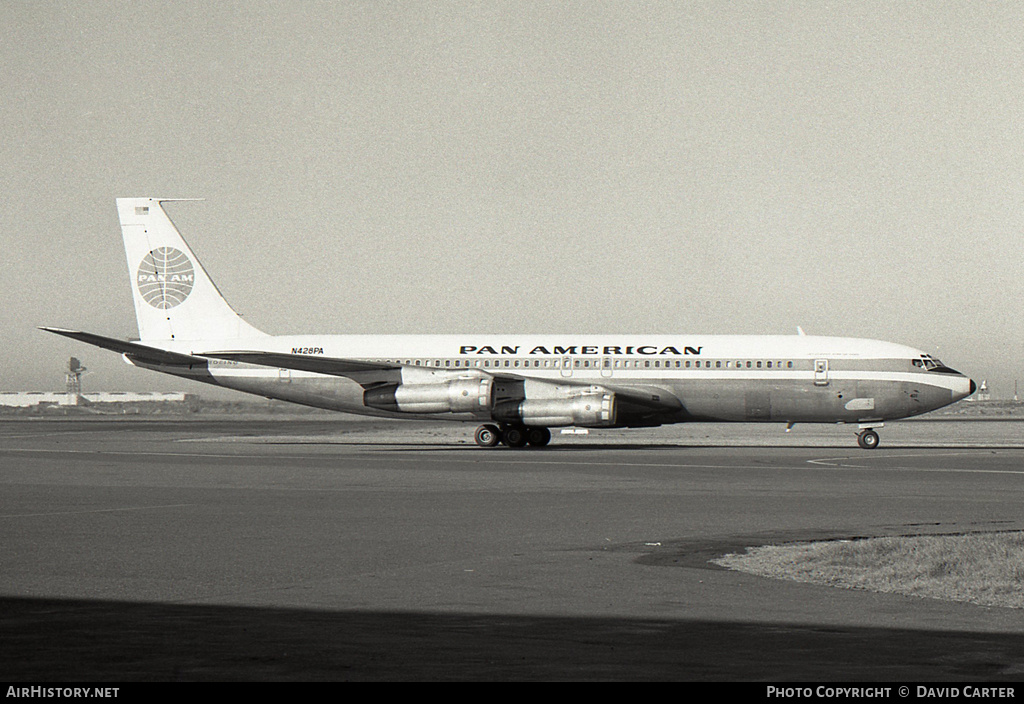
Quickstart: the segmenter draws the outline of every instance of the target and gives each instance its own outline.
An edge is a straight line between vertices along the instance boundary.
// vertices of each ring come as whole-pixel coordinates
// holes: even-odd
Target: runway
[[[708,559],[749,546],[798,540],[1024,529],[1024,424],[1010,422],[910,423],[887,425],[879,450],[860,451],[849,428],[811,427],[785,434],[776,426],[698,426],[560,437],[546,449],[481,449],[471,444],[471,427],[305,418],[6,420],[0,422],[0,529],[3,581],[0,626],[3,672],[12,681],[255,680],[513,680],[1014,681],[1024,676],[1024,612],[768,580],[714,567]]]

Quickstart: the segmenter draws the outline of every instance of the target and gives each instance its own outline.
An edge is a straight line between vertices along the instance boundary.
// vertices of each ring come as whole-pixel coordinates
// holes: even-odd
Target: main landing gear
[[[549,429],[541,427],[529,427],[518,425],[504,425],[500,427],[490,424],[485,424],[476,429],[474,437],[476,443],[482,447],[495,447],[500,443],[512,448],[520,448],[528,445],[537,447],[546,445],[550,442],[551,434]]]

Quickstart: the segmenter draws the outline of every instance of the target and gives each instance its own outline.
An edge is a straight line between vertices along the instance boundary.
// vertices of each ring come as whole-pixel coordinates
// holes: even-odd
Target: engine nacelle
[[[614,392],[589,392],[564,398],[530,399],[500,402],[496,405],[492,417],[496,420],[509,423],[520,423],[527,426],[548,427],[570,426],[601,427],[613,426],[616,422],[616,401]]]
[[[364,392],[364,402],[366,406],[383,410],[413,413],[463,413],[467,412],[485,416],[489,415],[492,399],[493,380],[486,377],[474,377],[435,383],[392,385],[370,389]]]

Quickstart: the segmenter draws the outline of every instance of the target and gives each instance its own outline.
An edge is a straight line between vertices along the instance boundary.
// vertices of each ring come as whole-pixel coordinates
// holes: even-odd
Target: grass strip
[[[760,576],[852,589],[858,589],[1002,607],[1024,608],[1024,532],[897,537],[829,541],[749,548],[745,554],[729,554],[712,562],[723,567]]]

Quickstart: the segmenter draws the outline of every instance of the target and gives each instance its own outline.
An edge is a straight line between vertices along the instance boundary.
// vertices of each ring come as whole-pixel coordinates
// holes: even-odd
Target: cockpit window
[[[927,371],[935,371],[952,372],[954,371],[945,366],[941,361],[929,355],[922,355],[921,358],[912,360],[913,366],[925,369]]]

